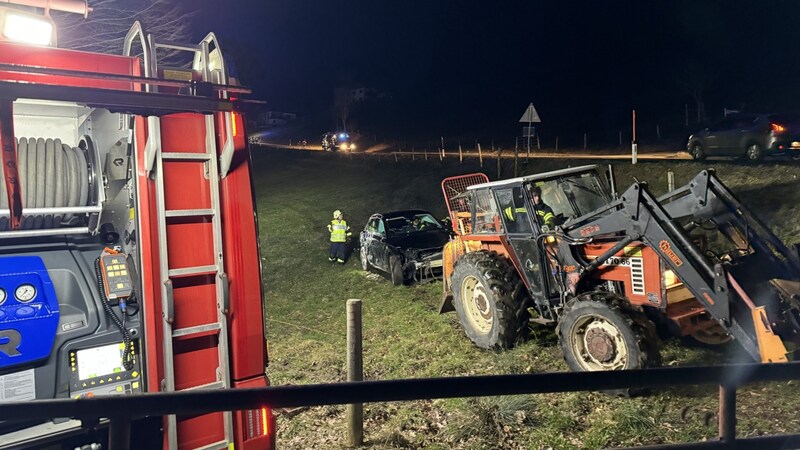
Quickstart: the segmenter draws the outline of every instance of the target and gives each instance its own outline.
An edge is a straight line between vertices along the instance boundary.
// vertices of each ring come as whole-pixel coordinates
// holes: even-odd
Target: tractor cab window
[[[577,174],[529,185],[529,193],[539,187],[541,194],[541,199],[544,204],[550,207],[556,218],[554,223],[560,224],[598,209],[606,205],[610,200],[606,191],[595,172],[589,172],[581,174]]]
[[[473,198],[474,203],[475,221],[473,229],[473,233],[480,234],[489,234],[502,233],[504,230],[500,217],[501,213],[494,198],[491,191],[487,189],[475,191]]]
[[[532,228],[527,208],[525,203],[523,191],[521,187],[514,187],[512,188],[496,189],[496,194],[499,207],[502,213],[503,220],[509,233],[524,233],[528,234],[532,233]]]

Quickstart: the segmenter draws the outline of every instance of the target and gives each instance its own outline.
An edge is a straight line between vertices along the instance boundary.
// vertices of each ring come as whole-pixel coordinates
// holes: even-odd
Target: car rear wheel
[[[763,150],[760,144],[756,143],[752,143],[747,146],[746,151],[746,157],[749,161],[753,162],[760,161],[763,157]]]
[[[693,159],[696,160],[701,160],[705,159],[706,155],[704,151],[703,146],[699,143],[694,143],[691,148],[690,153]]]

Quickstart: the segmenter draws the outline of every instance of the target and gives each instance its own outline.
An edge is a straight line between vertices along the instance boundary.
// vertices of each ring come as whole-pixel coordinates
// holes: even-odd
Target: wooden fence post
[[[359,299],[347,299],[347,356],[348,366],[347,368],[348,382],[357,382],[363,380],[362,335],[362,301]],[[363,404],[349,404],[347,407],[347,422],[348,426],[347,437],[347,444],[351,447],[357,447],[363,445]]]
[[[497,179],[499,180],[501,177],[501,152],[502,152],[501,148],[497,148]]]

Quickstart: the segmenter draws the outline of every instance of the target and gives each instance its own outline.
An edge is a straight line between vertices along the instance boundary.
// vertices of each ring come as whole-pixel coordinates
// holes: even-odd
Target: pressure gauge
[[[0,305],[2,305],[5,301],[7,297],[7,294],[5,290],[1,288],[0,289]]]
[[[36,289],[33,285],[29,284],[24,284],[17,287],[15,292],[15,296],[18,301],[22,303],[27,303],[34,299],[36,295]]]

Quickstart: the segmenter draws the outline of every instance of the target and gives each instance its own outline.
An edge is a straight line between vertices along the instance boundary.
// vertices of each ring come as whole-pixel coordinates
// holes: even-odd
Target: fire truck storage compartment
[[[19,230],[38,230],[71,227],[88,227],[88,232],[96,232],[100,225],[99,208],[106,198],[103,175],[105,160],[111,152],[122,153],[122,159],[115,156],[115,160],[108,163],[115,168],[116,178],[124,178],[127,161],[124,154],[127,150],[130,132],[126,115],[66,102],[21,99],[14,102],[14,128],[18,149],[17,156],[23,209],[36,209],[36,213],[23,215]],[[3,176],[0,170],[0,232],[8,231],[8,204]],[[52,213],[42,212],[41,208],[67,208],[80,212],[66,213],[56,210]]]
[[[133,295],[124,313],[116,302],[104,305],[96,262],[106,247],[120,246],[130,250],[135,243],[131,240],[126,244],[109,225],[135,233],[130,209],[133,205],[132,162],[130,157],[130,116],[73,103],[21,99],[14,102],[14,132],[18,145],[17,155],[24,216],[18,230],[9,230],[9,208],[3,172],[0,171],[0,285],[6,299],[0,303],[0,385],[5,385],[0,402],[105,395],[125,395],[143,392],[142,364],[139,359],[140,333],[139,305],[135,298],[140,289],[140,279],[132,272]],[[49,297],[58,307],[49,309],[48,321],[43,313],[32,316],[15,294],[20,284],[36,273],[42,284],[51,284]],[[29,358],[23,358],[27,343],[47,338],[49,333],[52,344],[48,350]],[[0,434],[32,424],[0,423]],[[123,361],[125,347],[120,322],[130,337],[129,356]],[[128,270],[136,272],[135,258],[127,257]],[[20,260],[33,265],[37,270],[20,268]],[[33,298],[44,293],[33,292]],[[116,319],[109,314],[109,307]]]

